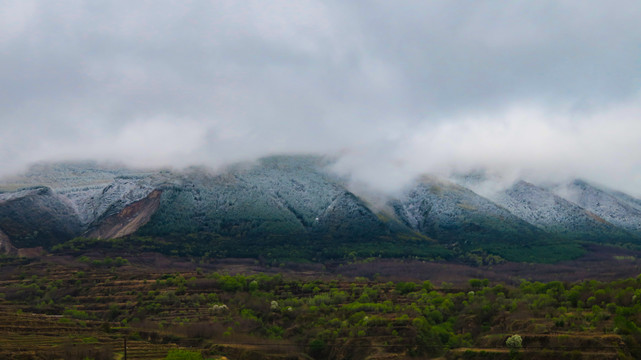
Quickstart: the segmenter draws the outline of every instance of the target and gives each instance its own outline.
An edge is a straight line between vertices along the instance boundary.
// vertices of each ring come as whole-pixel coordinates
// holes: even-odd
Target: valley
[[[80,255],[59,253],[28,258],[8,256],[0,257],[0,359],[123,359],[126,338],[128,359],[166,359],[171,352],[211,359],[398,359],[410,358],[473,359],[499,358],[556,359],[636,359],[640,354],[641,331],[637,326],[639,313],[641,253],[592,248],[591,254],[569,263],[524,265],[510,262],[492,267],[417,261],[380,260],[319,264],[289,263],[276,267],[245,259],[229,259],[207,262],[152,253],[122,254],[91,251]],[[504,342],[515,333],[522,338],[522,348],[510,350]],[[613,272],[598,271],[609,267]]]
[[[0,353],[0,360],[624,360],[641,359],[641,69],[641,1],[246,1],[0,0]]]
[[[56,164],[0,183],[0,359],[124,359],[125,340],[128,359],[394,359],[417,358],[458,359],[632,359],[641,357],[641,232],[641,200],[579,180],[547,187],[521,180],[498,192],[485,194],[467,181],[422,176],[400,194],[372,197],[353,189],[348,181],[330,172],[331,160],[312,156],[275,156],[249,164],[237,164],[218,172],[197,167],[181,171],[138,171],[87,164]]]

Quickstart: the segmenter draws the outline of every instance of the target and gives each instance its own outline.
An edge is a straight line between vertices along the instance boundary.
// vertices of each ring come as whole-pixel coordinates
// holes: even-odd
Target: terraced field
[[[19,306],[7,304],[3,301],[0,316],[0,359],[69,359],[78,358],[111,359],[124,357],[124,338],[127,337],[127,332],[112,331],[104,332],[104,325],[109,323],[93,320],[80,321],[60,315],[52,315],[23,312]],[[161,359],[165,357],[169,349],[177,348],[176,344],[153,344],[147,341],[137,340],[128,340],[127,345],[128,359]]]
[[[516,287],[477,278],[463,284],[400,281],[388,282],[342,277],[318,279],[313,272],[303,271],[282,276],[272,268],[265,268],[269,273],[260,273],[238,264],[214,271],[212,265],[176,261],[159,268],[159,262],[149,263],[144,257],[114,258],[90,256],[47,256],[32,259],[5,257],[0,259],[0,359],[124,359],[127,341],[127,359],[164,359],[171,350],[181,349],[202,355],[206,359],[225,357],[231,359],[390,359],[414,358],[469,359],[638,359],[641,336],[641,280],[631,279],[609,282],[552,283],[523,282]],[[522,340],[521,347],[512,350],[506,346],[506,338],[518,333]]]

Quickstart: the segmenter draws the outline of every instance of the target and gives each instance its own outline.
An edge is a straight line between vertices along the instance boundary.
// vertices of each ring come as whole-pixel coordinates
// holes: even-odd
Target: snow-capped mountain
[[[77,236],[100,238],[117,238],[131,235],[167,239],[178,246],[187,239],[204,251],[211,247],[266,249],[274,246],[294,252],[303,247],[309,249],[304,257],[317,252],[339,257],[342,251],[374,255],[383,253],[407,256],[424,253],[435,246],[457,252],[480,251],[516,259],[524,252],[538,250],[560,251],[557,245],[579,247],[581,241],[605,243],[639,243],[641,236],[641,200],[578,180],[565,185],[543,187],[524,181],[518,181],[507,188],[482,196],[473,190],[479,182],[495,181],[477,177],[455,182],[424,175],[411,187],[382,206],[373,207],[367,200],[369,196],[353,192],[345,181],[327,170],[332,160],[313,156],[272,156],[253,163],[237,164],[217,173],[200,167],[179,172],[161,171],[136,171],[114,167],[103,168],[93,163],[38,166],[22,176],[0,181],[0,248],[7,252],[14,248],[41,246],[47,248]],[[501,189],[500,183],[486,188]]]
[[[431,237],[448,241],[477,242],[502,240],[507,242],[521,240],[528,241],[543,234],[535,227],[511,213],[506,209],[466,188],[446,180],[429,177],[423,177],[417,184],[407,192],[404,197],[393,202],[397,216],[412,228]]]
[[[598,215],[578,205],[559,196],[548,190],[525,181],[521,180],[507,189],[496,194],[492,199],[518,217],[550,233],[556,233],[578,239],[598,241],[605,239],[611,241],[615,239],[622,241],[633,235],[607,221]]]
[[[566,184],[551,189],[557,194],[600,217],[608,222],[637,235],[641,235],[641,201],[635,198],[621,192],[598,187],[582,180],[576,180]]]

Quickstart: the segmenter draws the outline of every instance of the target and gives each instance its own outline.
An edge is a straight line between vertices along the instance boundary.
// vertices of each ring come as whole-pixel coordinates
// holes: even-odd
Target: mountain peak
[[[275,155],[250,163],[237,164],[216,171],[202,167],[178,171],[136,171],[125,169],[106,169],[90,164],[40,167],[42,172],[23,177],[23,183],[15,182],[0,195],[0,228],[5,244],[9,241],[17,247],[38,246],[48,247],[81,235],[107,238],[138,235],[175,241],[178,248],[185,241],[194,242],[184,248],[203,253],[243,256],[258,256],[268,249],[279,254],[293,252],[302,258],[337,257],[347,249],[372,256],[387,254],[458,254],[477,250],[514,260],[549,261],[579,254],[582,241],[623,243],[637,242],[641,234],[641,201],[623,193],[602,189],[578,179],[556,188],[545,188],[519,178],[507,186],[504,180],[487,177],[485,173],[467,177],[466,180],[481,180],[493,196],[483,196],[472,186],[431,175],[421,176],[402,194],[381,196],[377,206],[368,203],[347,186],[347,181],[328,171],[333,159],[324,157]],[[564,250],[571,249],[569,254],[558,254],[557,242]],[[438,248],[431,239],[443,245]]]

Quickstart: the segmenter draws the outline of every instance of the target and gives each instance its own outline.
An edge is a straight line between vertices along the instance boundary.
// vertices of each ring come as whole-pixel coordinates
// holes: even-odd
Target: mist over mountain
[[[308,0],[293,4],[287,1],[136,4],[119,0],[98,4],[88,0],[55,2],[8,0],[0,3],[0,69],[1,89],[0,176],[25,172],[33,163],[88,160],[123,162],[127,167],[176,168],[203,166],[215,169],[276,154],[322,154],[340,159],[332,169],[357,184],[396,194],[423,173],[446,177],[480,168],[536,183],[584,178],[641,197],[641,104],[639,39],[641,31],[636,14],[641,10],[638,2],[625,0],[606,3],[577,1],[530,3],[381,2],[371,4]]]
[[[277,359],[508,358],[641,358],[641,0],[488,1],[200,0],[172,1],[0,0],[0,316],[0,358],[109,358],[123,356],[154,358],[181,356]]]
[[[580,256],[584,244],[595,243],[641,247],[641,201],[624,193],[601,188],[581,180],[545,188],[521,180],[491,196],[483,196],[471,190],[494,179],[475,174],[450,180],[424,174],[396,195],[359,190],[348,179],[337,175],[332,169],[338,160],[326,157],[282,155],[263,158],[255,162],[239,163],[217,171],[201,167],[177,171],[141,171],[92,163],[67,163],[40,165],[23,174],[0,181],[0,228],[5,249],[41,246],[48,250],[79,237],[109,240],[121,238],[133,245],[155,238],[158,251],[173,251],[177,254],[216,257],[265,257],[318,260],[344,258],[348,256],[418,257],[426,259],[493,256],[490,261],[518,261],[551,262]]]
[[[581,241],[635,244],[640,227],[638,199],[641,195],[641,56],[641,29],[637,17],[641,4],[628,0],[603,3],[577,1],[497,4],[490,2],[463,3],[450,1],[357,3],[332,0],[216,2],[36,1],[9,0],[0,3],[0,177],[4,178],[0,196],[2,243],[21,247],[38,245],[52,248],[74,236],[128,239],[169,252],[256,256],[267,240],[274,253],[300,258],[383,255],[434,258],[494,255],[506,259],[553,259],[555,254],[573,257],[583,249]],[[482,174],[476,183],[468,182],[473,174]]]

